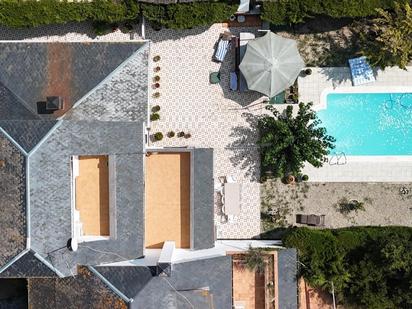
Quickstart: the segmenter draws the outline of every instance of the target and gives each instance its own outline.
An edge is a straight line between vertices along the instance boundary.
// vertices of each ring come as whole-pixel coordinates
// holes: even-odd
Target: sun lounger
[[[241,32],[239,35],[239,39],[238,56],[236,64],[236,72],[238,72],[238,88],[240,92],[245,92],[249,90],[247,86],[247,83],[245,79],[239,69],[239,65],[241,62],[246,52],[247,44],[249,41],[255,39],[255,35],[252,33],[245,32]]]
[[[236,91],[238,88],[238,77],[236,73],[237,72],[230,72],[230,88],[232,91]]]
[[[232,36],[230,32],[224,32],[219,39],[218,43],[214,56],[214,60],[218,62],[223,62],[224,59],[230,47],[231,38]]]
[[[375,77],[372,69],[368,62],[366,57],[365,56],[361,57],[355,58],[348,60],[351,71],[353,86],[356,86],[369,83],[375,82]]]

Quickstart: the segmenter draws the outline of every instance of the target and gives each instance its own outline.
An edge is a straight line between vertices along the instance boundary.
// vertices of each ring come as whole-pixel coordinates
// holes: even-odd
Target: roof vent
[[[46,98],[46,110],[51,111],[55,111],[63,109],[64,105],[64,102],[62,97],[60,96],[50,96]]]

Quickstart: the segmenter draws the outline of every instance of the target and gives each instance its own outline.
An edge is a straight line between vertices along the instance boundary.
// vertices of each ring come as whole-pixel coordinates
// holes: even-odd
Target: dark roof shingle
[[[15,262],[9,267],[0,274],[0,278],[16,278],[39,277],[55,277],[56,273],[43,263],[35,256],[34,252],[30,250],[22,256]]]
[[[0,132],[0,160],[4,160],[4,166],[0,166],[0,258],[0,268],[2,266],[26,248],[26,158],[10,140],[5,135]]]

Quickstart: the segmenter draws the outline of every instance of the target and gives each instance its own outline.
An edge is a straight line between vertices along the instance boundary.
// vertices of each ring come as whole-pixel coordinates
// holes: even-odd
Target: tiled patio
[[[208,29],[181,31],[164,30],[157,32],[147,30],[147,35],[153,42],[151,48],[152,56],[160,55],[161,59],[158,64],[161,68],[160,75],[160,98],[151,98],[151,106],[157,105],[161,106],[160,115],[161,119],[152,123],[151,133],[161,131],[165,137],[162,141],[153,143],[158,146],[181,146],[210,147],[214,149],[214,169],[215,181],[220,176],[234,176],[241,185],[241,214],[232,223],[220,223],[220,216],[216,215],[217,233],[217,238],[248,238],[260,234],[260,195],[259,184],[256,180],[259,174],[259,159],[256,147],[249,138],[246,145],[243,140],[248,136],[254,140],[256,133],[251,122],[251,115],[256,115],[262,113],[261,95],[253,92],[240,94],[229,91],[229,73],[232,67],[231,53],[228,53],[223,64],[214,63],[211,59],[220,33],[227,29],[220,24],[216,24]],[[221,69],[221,85],[209,85],[209,73]],[[166,137],[166,133],[171,130],[175,132],[183,131],[191,134],[191,138]],[[257,28],[250,28],[244,29],[236,28],[231,30],[233,34],[242,31],[256,32]]]

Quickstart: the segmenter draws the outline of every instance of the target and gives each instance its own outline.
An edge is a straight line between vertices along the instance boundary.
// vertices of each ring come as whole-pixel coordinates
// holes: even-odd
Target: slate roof
[[[101,42],[97,43],[81,42],[61,43],[15,42],[13,43],[0,43],[0,126],[28,152],[42,139],[55,123],[51,121],[37,121],[41,120],[51,120],[61,116],[83,97],[89,93],[141,47],[142,43],[131,42],[117,43]],[[44,109],[43,105],[47,96],[63,96],[65,107],[63,111],[52,114],[39,114],[38,110]]]
[[[19,253],[25,249],[26,245],[26,160],[24,156],[20,151],[4,134],[0,132],[0,160],[5,160],[5,166],[0,168],[0,259],[0,267],[1,267]]]
[[[212,258],[202,259],[188,262],[173,264],[171,277],[152,276],[150,268],[139,266],[125,266],[121,267],[115,266],[98,266],[94,267],[99,273],[124,294],[128,297],[135,299],[130,305],[131,308],[157,309],[161,308],[180,309],[193,308],[181,294],[185,296],[196,309],[223,308],[232,308],[232,264],[230,255]]]
[[[16,278],[39,277],[57,277],[56,273],[47,266],[37,258],[32,250],[29,250],[15,262],[9,267],[0,274],[0,278]]]
[[[83,308],[94,309],[127,309],[127,304],[120,298],[86,267],[79,267],[78,273],[75,277],[57,278],[30,278],[28,281],[28,291],[30,303],[30,308],[53,309],[57,308],[74,309]]]
[[[76,272],[76,264],[87,265],[140,257],[143,253],[143,125],[147,116],[148,61],[149,45],[145,42],[109,43],[104,42],[82,43],[0,43],[0,128],[7,134],[0,133],[0,159],[6,158],[6,168],[0,169],[0,193],[4,194],[0,200],[0,268],[26,248],[26,238],[30,236],[30,252],[23,256],[5,270],[3,276],[38,276],[41,272],[35,253],[46,260],[59,275],[70,275]],[[81,246],[77,252],[68,251],[66,247],[67,241],[71,236],[71,203],[70,156],[108,154],[115,163],[116,235],[107,241],[87,242],[87,246]],[[71,108],[66,114],[42,115],[37,114],[37,102],[53,95],[63,96],[67,107]],[[30,235],[26,235],[26,208],[30,206]],[[29,205],[26,205],[26,190],[29,190]],[[32,273],[28,272],[23,265],[32,266]],[[46,266],[43,270],[45,274],[50,275],[50,269]],[[28,184],[30,189],[26,189],[26,174]]]
[[[279,305],[279,308],[290,309],[297,309],[297,299],[298,295],[297,288],[297,250],[293,248],[278,250],[278,285],[279,297],[278,301]]]

